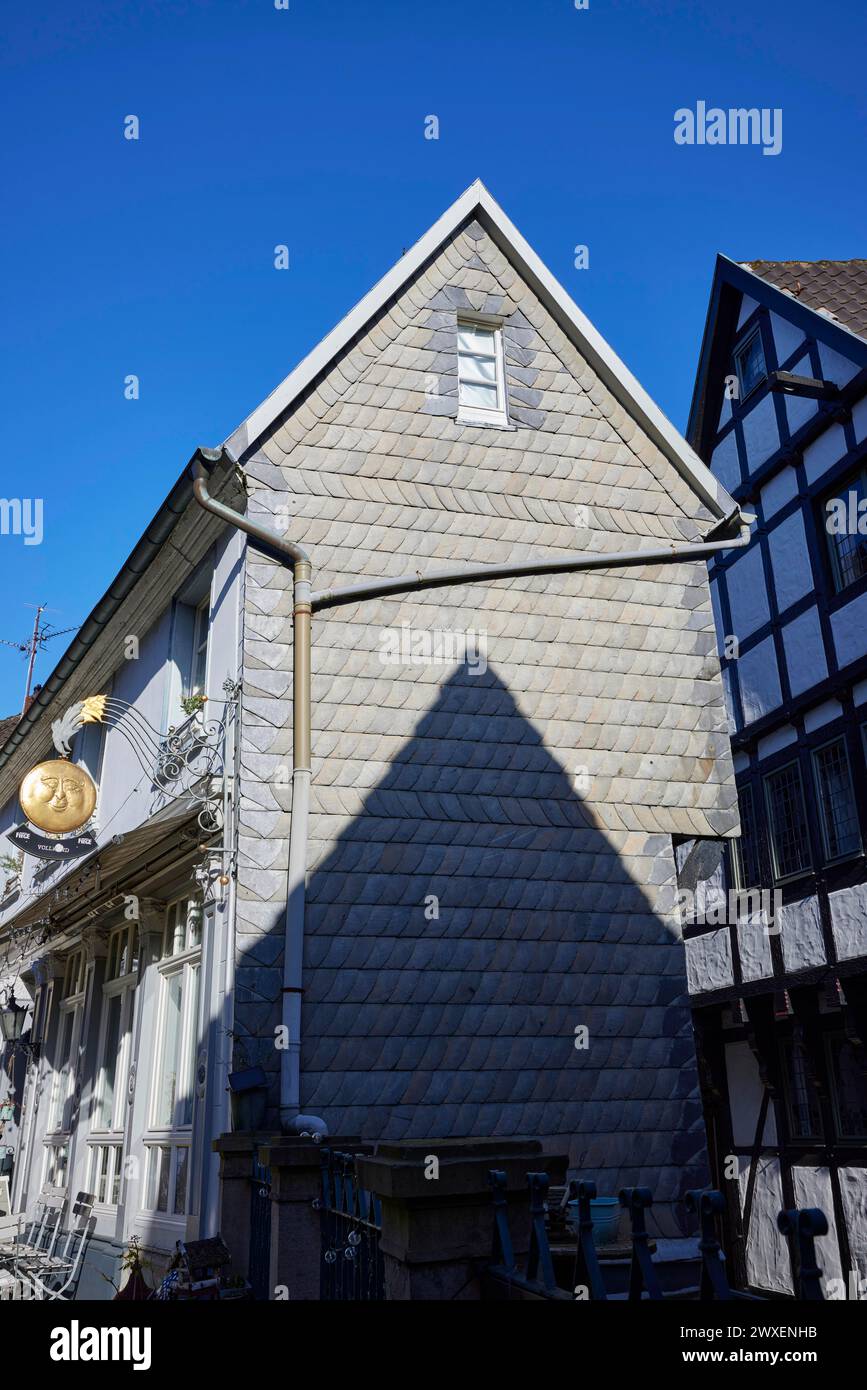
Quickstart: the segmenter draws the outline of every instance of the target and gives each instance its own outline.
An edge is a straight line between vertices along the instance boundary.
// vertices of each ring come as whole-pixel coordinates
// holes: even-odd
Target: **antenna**
[[[78,625],[64,629],[52,629],[47,622],[43,627],[41,622],[42,614],[49,608],[47,604],[37,605],[32,633],[25,641],[12,641],[0,638],[0,644],[19,650],[28,660],[27,673],[22,714],[27,710],[30,697],[33,672],[37,653],[43,650],[48,642],[61,635],[78,630]]]

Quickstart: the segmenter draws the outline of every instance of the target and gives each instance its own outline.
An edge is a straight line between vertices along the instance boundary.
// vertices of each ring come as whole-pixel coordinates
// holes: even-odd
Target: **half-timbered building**
[[[717,871],[705,861],[687,942],[687,959],[716,1179],[730,1194],[732,1250],[745,1283],[782,1294],[793,1290],[791,1254],[769,1216],[781,1206],[818,1206],[825,1212],[831,1230],[819,1243],[826,1280],[837,1297],[867,1295],[867,746],[867,261],[738,263],[718,257],[688,430],[689,442],[756,523],[748,549],[714,558],[709,569],[727,700],[743,831]],[[688,863],[684,890],[697,887]]]

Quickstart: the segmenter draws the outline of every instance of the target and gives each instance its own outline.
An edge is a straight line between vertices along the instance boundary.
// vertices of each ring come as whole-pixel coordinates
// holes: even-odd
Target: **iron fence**
[[[358,1180],[356,1161],[358,1155],[324,1148],[321,1153],[321,1188],[317,1204],[320,1215],[321,1247],[320,1278],[320,1299],[328,1301],[384,1301],[384,1263],[380,1249],[381,1211],[379,1199],[362,1188]]]
[[[259,1162],[258,1149],[254,1149],[250,1181],[250,1234],[248,1276],[253,1298],[258,1301],[267,1301],[271,1298],[270,1279],[271,1209],[271,1170]]]

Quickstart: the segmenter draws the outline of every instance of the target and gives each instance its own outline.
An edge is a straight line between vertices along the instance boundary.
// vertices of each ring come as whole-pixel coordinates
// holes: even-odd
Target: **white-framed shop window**
[[[144,1137],[146,1156],[142,1206],[146,1212],[180,1218],[190,1214],[190,1179],[192,1128],[195,1100],[195,1075],[200,1033],[200,996],[203,908],[199,898],[190,896],[168,905],[160,960],[157,967],[159,977],[156,1026],[149,1100],[148,1129]]]
[[[476,321],[459,319],[457,325],[458,355],[458,422],[508,426],[508,420],[502,335],[500,327]]]
[[[90,1130],[90,1189],[99,1205],[117,1206],[119,1197],[134,998],[138,966],[138,932],[134,923],[126,923],[110,933],[103,984],[98,1054]]]
[[[81,948],[67,956],[57,1004],[57,1016],[51,1061],[48,1114],[44,1142],[46,1148],[43,1184],[60,1188],[66,1185],[69,1142],[72,1120],[72,1110],[85,995],[85,955]]]

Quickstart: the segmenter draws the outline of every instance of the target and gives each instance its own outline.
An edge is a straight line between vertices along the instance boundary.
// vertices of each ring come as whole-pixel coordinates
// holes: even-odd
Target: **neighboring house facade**
[[[779,1292],[792,1291],[790,1255],[767,1215],[782,1206],[820,1206],[831,1231],[818,1245],[827,1280],[837,1279],[836,1296],[867,1296],[867,762],[867,261],[736,263],[718,258],[688,432],[691,443],[728,490],[757,521],[749,549],[712,560],[710,571],[740,801],[742,839],[733,842],[717,887],[777,893],[756,910],[721,924],[709,913],[687,930],[687,954],[716,1182],[731,1155],[738,1161],[740,1196],[731,1213],[742,1271],[752,1286]]]
[[[737,538],[740,520],[735,504],[639,387],[482,187],[475,184],[229,439],[208,483],[212,496],[312,552],[316,588],[452,564],[501,564],[586,550],[612,555],[612,568],[457,585],[317,612],[313,640],[313,761],[301,1008],[300,1111],[338,1133],[373,1139],[538,1136],[608,1194],[635,1182],[653,1187],[658,1230],[683,1231],[682,1191],[708,1177],[676,895],[675,844],[737,834],[737,807],[706,569],[701,557],[616,569],[619,554]],[[97,611],[0,753],[2,827],[17,822],[16,785],[48,748],[50,724],[75,700],[110,688],[115,723],[74,743],[100,784],[98,849],[88,862],[44,878],[29,865],[18,895],[0,904],[0,944],[15,945],[35,1009],[15,1175],[18,1206],[32,1205],[45,1182],[96,1191],[104,1260],[134,1233],[151,1249],[170,1250],[177,1235],[219,1228],[219,1192],[210,1141],[229,1128],[227,1074],[262,1066],[268,1083],[266,1124],[277,1126],[292,765],[292,574],[194,501],[188,469]],[[163,737],[185,695],[207,692],[207,711],[180,734],[185,747],[219,741],[221,758],[206,787],[221,813],[201,830],[200,786],[178,790],[136,761],[128,733],[140,712]],[[228,695],[225,731],[200,728]]]

